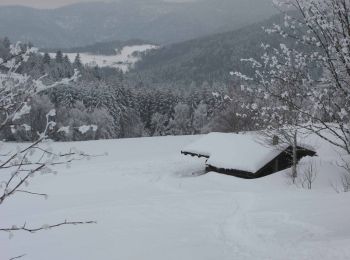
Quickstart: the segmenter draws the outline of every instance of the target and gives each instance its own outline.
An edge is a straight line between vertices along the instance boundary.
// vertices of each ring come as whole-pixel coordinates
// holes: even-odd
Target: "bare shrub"
[[[312,189],[312,185],[316,179],[317,177],[317,172],[318,170],[315,164],[316,163],[310,162],[305,168],[303,172],[302,171],[301,181],[302,187],[310,190]]]
[[[345,170],[342,174],[341,177],[341,184],[343,192],[350,192],[350,161],[347,159],[342,158],[342,162],[339,166]]]

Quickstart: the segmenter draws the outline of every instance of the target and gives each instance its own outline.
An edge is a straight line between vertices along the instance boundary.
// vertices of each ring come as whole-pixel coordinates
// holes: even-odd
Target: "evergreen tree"
[[[10,48],[11,43],[8,37],[5,37],[3,40],[4,47],[6,48]]]
[[[42,59],[43,64],[50,64],[51,60],[51,58],[49,54],[47,53],[45,53],[43,57],[43,61]]]
[[[73,63],[73,68],[76,69],[80,69],[82,68],[82,64],[80,55],[78,52]]]
[[[60,50],[56,52],[55,62],[56,61],[58,63],[63,63],[63,55],[62,50],[61,52]]]
[[[72,76],[74,72],[73,69],[72,65],[67,55],[65,55],[63,59],[63,77],[71,77],[71,74]]]

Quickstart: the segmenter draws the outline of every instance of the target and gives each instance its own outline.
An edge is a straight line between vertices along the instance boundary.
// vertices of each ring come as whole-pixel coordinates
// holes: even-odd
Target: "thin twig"
[[[82,222],[84,221],[70,222],[66,220],[65,221],[57,224],[51,225],[45,225],[41,227],[35,228],[27,228],[26,226],[26,222],[23,226],[19,227],[4,228],[0,228],[0,231],[4,232],[23,231],[31,233],[35,233],[39,231],[52,229],[58,227],[66,225],[76,225],[93,224],[97,224],[97,222],[95,221],[88,221]]]
[[[48,194],[47,194],[32,192],[24,190],[16,190],[16,194],[17,192],[22,193],[24,193],[32,195],[42,196],[46,198],[48,197]]]
[[[26,256],[26,254],[22,254],[24,255],[20,255],[15,257],[10,258],[9,260],[13,260],[21,258],[25,256]]]

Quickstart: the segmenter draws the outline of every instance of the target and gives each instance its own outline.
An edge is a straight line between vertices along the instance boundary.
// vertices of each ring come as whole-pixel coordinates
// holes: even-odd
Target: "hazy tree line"
[[[126,79],[125,75],[117,69],[84,66],[81,62],[78,54],[73,63],[59,50],[53,58],[48,54],[32,54],[27,61],[22,63],[17,72],[22,74],[26,74],[33,78],[39,78],[48,83],[71,77],[77,69],[80,74],[79,80],[68,85],[61,85],[43,92],[31,98],[28,102],[31,107],[31,112],[20,119],[22,125],[30,125],[31,129],[21,129],[12,131],[10,126],[2,132],[1,139],[16,141],[32,141],[46,124],[45,114],[51,109],[55,109],[57,112],[55,129],[53,129],[50,137],[58,141],[72,141],[96,139],[123,138],[149,136],[200,134],[212,131],[238,131],[249,127],[249,122],[236,117],[237,107],[227,96],[229,87],[204,83],[199,87],[194,86],[172,87],[159,87],[145,86],[142,81]],[[5,38],[0,41],[0,54],[3,59],[10,55],[10,41]],[[79,125],[97,125],[97,131],[93,131],[83,134],[79,130]],[[71,131],[56,131],[63,127],[69,127]]]

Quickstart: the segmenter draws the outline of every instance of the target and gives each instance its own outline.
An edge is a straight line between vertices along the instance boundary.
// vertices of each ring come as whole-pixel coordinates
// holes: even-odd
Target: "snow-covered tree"
[[[44,53],[43,60],[42,60],[44,64],[50,64],[51,60],[51,58],[49,54],[48,53]]]
[[[294,57],[298,57],[302,67],[302,73],[303,93],[313,106],[301,107],[298,110],[308,118],[308,129],[319,135],[320,137],[350,153],[350,134],[349,136],[350,105],[350,4],[349,0],[279,0],[274,2],[283,10],[295,9],[299,16],[293,17],[286,13],[283,25],[274,25],[272,29],[267,29],[267,33],[277,33],[285,37],[289,37],[296,40],[296,47],[284,47],[285,53],[294,52]],[[320,68],[323,72],[321,77],[315,77],[315,68]],[[280,60],[275,56],[276,64]],[[278,69],[278,63],[275,67]]]
[[[64,58],[63,54],[61,50],[59,50],[56,52],[55,61],[58,63],[62,63]]]
[[[80,55],[78,52],[75,58],[73,63],[73,67],[76,69],[81,69],[83,66],[81,60]]]
[[[54,130],[55,124],[54,119],[56,115],[56,111],[53,108],[45,113],[45,127],[39,132],[37,132],[37,139],[32,143],[19,146],[13,150],[13,146],[8,146],[3,143],[0,144],[0,207],[8,200],[15,197],[18,193],[22,193],[32,196],[41,196],[46,198],[47,195],[30,190],[29,186],[31,178],[36,177],[41,174],[56,174],[55,166],[65,164],[88,157],[85,153],[72,149],[66,152],[56,153],[50,149],[48,138],[49,132]],[[66,85],[76,80],[79,75],[77,71],[73,77],[64,79],[49,85],[44,84],[43,77],[36,79],[17,73],[17,71],[22,62],[26,62],[31,54],[37,50],[30,48],[23,49],[20,44],[11,45],[11,57],[0,61],[0,68],[2,68],[0,75],[0,132],[9,127],[11,131],[15,132],[23,128],[27,131],[31,131],[31,126],[26,124],[21,123],[22,117],[28,115],[32,109],[30,103],[31,98],[45,90],[61,85]],[[26,223],[18,225],[13,225],[9,227],[0,227],[0,232],[7,232],[11,238],[16,231],[23,231],[33,233],[65,225],[75,225],[93,222],[72,222],[66,220],[56,224],[47,224],[37,227],[32,227]]]
[[[167,134],[168,128],[167,123],[168,125],[169,119],[166,114],[164,115],[159,113],[155,113],[152,117],[151,124],[152,135],[155,136],[163,136]]]
[[[278,145],[271,140],[278,137],[278,144],[285,148],[286,145],[292,147],[292,153],[293,163],[291,176],[294,182],[297,176],[297,155],[299,135],[303,133],[304,126],[308,119],[304,112],[307,110],[310,103],[307,98],[307,94],[309,87],[308,81],[303,80],[308,76],[304,74],[305,68],[308,64],[304,55],[300,57],[300,53],[289,49],[282,43],[279,48],[273,48],[265,47],[265,52],[260,61],[250,59],[243,61],[250,62],[255,70],[255,74],[252,79],[237,72],[236,74],[248,82],[253,81],[257,86],[252,87],[242,86],[242,88],[249,97],[249,102],[243,105],[248,110],[252,113],[251,119],[256,122],[256,127],[261,130],[261,134],[266,140],[266,144]]]
[[[275,24],[272,28],[265,29],[268,34],[277,33],[281,35],[281,40],[288,37],[294,40],[293,44],[287,44],[281,43],[278,47],[262,44],[263,55],[260,60],[246,59],[241,61],[249,62],[255,71],[254,75],[244,75],[239,72],[234,72],[246,83],[243,87],[248,94],[255,97],[255,101],[244,105],[248,109],[255,112],[254,118],[258,123],[258,127],[267,129],[265,133],[270,137],[277,135],[282,142],[293,146],[293,180],[295,180],[297,172],[296,161],[296,154],[298,143],[298,135],[306,129],[318,135],[322,138],[350,153],[349,116],[350,110],[350,32],[349,28],[350,7],[349,0],[276,0],[275,3],[283,10],[289,11],[285,15],[283,24],[279,25]],[[298,15],[294,17],[289,16],[291,9],[298,11]]]
[[[208,108],[206,104],[202,103],[200,103],[198,107],[194,110],[193,117],[193,126],[195,133],[203,133],[201,132],[205,129],[204,128],[208,123]]]
[[[169,123],[172,133],[176,135],[183,135],[190,134],[192,133],[191,129],[191,113],[190,108],[187,104],[179,103],[175,106],[174,111],[174,117]]]

